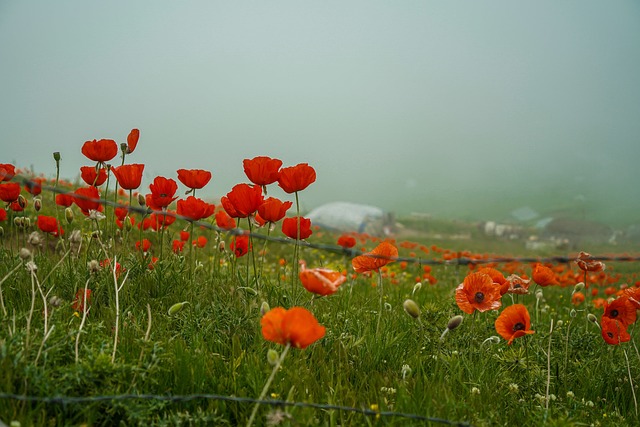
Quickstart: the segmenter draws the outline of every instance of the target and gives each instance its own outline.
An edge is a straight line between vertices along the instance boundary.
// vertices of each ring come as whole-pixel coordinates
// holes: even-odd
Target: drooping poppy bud
[[[405,312],[409,315],[415,319],[419,318],[420,316],[420,310],[416,302],[410,299],[408,299],[404,301],[403,306]]]

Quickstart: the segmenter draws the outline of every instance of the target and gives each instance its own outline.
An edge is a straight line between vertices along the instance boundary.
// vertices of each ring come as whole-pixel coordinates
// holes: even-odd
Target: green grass
[[[106,258],[96,242],[87,237],[80,253],[54,268],[63,255],[61,247],[34,250],[39,281],[51,273],[43,289],[62,301],[58,308],[48,305],[50,334],[44,345],[44,304],[37,289],[29,332],[27,326],[32,300],[31,274],[22,266],[1,284],[7,315],[0,312],[0,392],[43,397],[66,396],[82,397],[127,394],[184,395],[204,393],[257,399],[272,369],[266,357],[269,348],[282,352],[282,347],[264,340],[260,330],[261,303],[288,308],[298,304],[309,309],[327,329],[326,336],[307,349],[291,349],[266,396],[278,400],[324,404],[416,414],[479,425],[638,425],[630,381],[640,383],[640,357],[633,342],[610,348],[601,338],[597,326],[587,321],[586,312],[601,313],[584,305],[572,319],[571,288],[546,288],[538,311],[534,294],[518,298],[530,311],[535,335],[515,340],[512,346],[485,340],[497,334],[493,326],[497,311],[466,316],[461,326],[439,339],[450,317],[461,313],[454,301],[454,289],[468,271],[464,267],[435,266],[432,273],[439,281],[413,292],[414,276],[421,274],[420,266],[410,265],[403,271],[397,263],[389,265],[389,276],[384,279],[384,303],[380,332],[376,334],[379,299],[372,279],[361,276],[350,278],[335,295],[314,300],[277,260],[292,258],[293,246],[269,242],[263,272],[256,284],[246,256],[234,261],[229,253],[219,254],[217,238],[230,239],[210,231],[197,231],[210,239],[206,248],[196,249],[195,260],[203,265],[192,271],[188,250],[181,257],[170,252],[170,242],[182,224],[175,223],[165,235],[164,256],[151,271],[132,248],[138,232],[131,235],[127,246],[103,236],[108,255],[116,254],[129,275],[119,295],[119,337],[115,359],[112,363],[116,317],[114,281],[107,268],[92,276],[85,267],[89,260]],[[0,399],[0,421],[18,421],[23,425],[245,425],[254,404],[199,399],[181,402],[142,399],[59,404]],[[261,406],[255,425],[265,425],[267,415],[284,410],[282,425],[425,425],[422,421],[336,410]],[[79,340],[78,363],[75,359],[75,343],[81,320],[72,307],[74,296],[88,279],[93,292],[91,308]],[[15,230],[6,226],[0,259],[0,279],[22,261],[16,256],[21,238],[12,237]],[[321,266],[341,270],[350,261],[340,256],[303,247],[301,256],[310,268]],[[414,299],[422,311],[419,321],[408,316],[401,307],[406,298]],[[516,255],[514,247],[493,242],[487,252]],[[618,283],[633,280],[634,265],[612,266],[623,274]],[[318,232],[310,241],[333,243],[336,236]],[[153,242],[152,253],[158,256],[160,235],[144,233]],[[451,250],[483,250],[475,240],[473,249],[460,242]],[[178,314],[167,314],[173,303],[188,302]],[[76,222],[68,227],[90,227],[90,223]],[[551,400],[545,408],[547,381]],[[550,370],[546,353],[551,339]],[[631,379],[627,370],[625,350],[630,362]],[[503,305],[511,304],[510,295],[504,295]],[[147,337],[150,306],[151,326]]]

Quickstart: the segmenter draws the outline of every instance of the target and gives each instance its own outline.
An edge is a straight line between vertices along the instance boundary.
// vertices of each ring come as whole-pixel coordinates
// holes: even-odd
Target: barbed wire
[[[84,397],[61,396],[49,397],[29,396],[6,393],[0,393],[0,399],[62,405],[112,401],[141,400],[150,400],[167,401],[173,403],[197,400],[210,400],[249,404],[258,404],[279,407],[292,407],[309,408],[323,410],[332,410],[357,413],[368,416],[383,417],[395,417],[461,427],[472,427],[469,422],[453,421],[441,418],[425,416],[417,414],[389,411],[378,411],[371,409],[336,405],[305,402],[295,402],[280,400],[261,400],[250,398],[211,394],[172,395],[133,394],[92,396]]]
[[[474,258],[462,256],[463,251],[449,251],[453,259],[439,259],[416,257],[395,257],[391,258],[383,255],[370,254],[360,250],[329,244],[310,242],[299,239],[298,244],[303,247],[350,257],[363,255],[373,258],[378,258],[420,265],[430,265],[459,266],[509,263],[513,262],[532,263],[536,262],[543,263],[561,264],[573,262],[576,258],[563,255],[535,257],[512,257],[500,256],[481,258]],[[295,244],[297,240],[283,237],[266,235],[237,228],[230,229],[222,228],[205,221],[195,221],[191,218],[169,211],[156,211],[149,208],[132,206],[104,199],[97,199],[74,193],[66,189],[44,185],[27,178],[20,178],[21,182],[27,186],[39,185],[43,191],[48,191],[58,194],[67,194],[75,198],[98,203],[115,208],[124,208],[131,212],[137,213],[144,216],[154,213],[193,223],[195,226],[219,233],[235,236],[249,236],[256,239],[283,244]],[[599,255],[584,258],[589,261],[626,262],[640,262],[640,255]]]

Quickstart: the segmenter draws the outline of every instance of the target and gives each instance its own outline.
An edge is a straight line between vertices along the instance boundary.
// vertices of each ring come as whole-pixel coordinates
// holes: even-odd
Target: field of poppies
[[[403,425],[637,425],[640,358],[635,335],[636,313],[640,305],[640,283],[635,262],[604,261],[585,252],[554,254],[567,257],[568,262],[494,260],[501,257],[536,256],[528,253],[489,253],[464,246],[465,242],[446,248],[436,242],[400,240],[353,233],[338,235],[316,228],[300,209],[300,199],[309,185],[322,185],[322,175],[307,163],[289,166],[266,156],[237,160],[248,181],[234,186],[214,204],[198,196],[213,178],[210,170],[178,169],[175,177],[157,177],[143,184],[144,163],[130,163],[141,133],[134,129],[120,146],[113,140],[101,139],[78,144],[89,166],[65,166],[59,153],[53,153],[57,177],[35,176],[10,164],[0,164],[0,301],[0,420],[8,425]],[[588,248],[592,253],[622,256],[626,248]],[[61,167],[68,176],[79,169],[80,185],[60,180]],[[267,196],[278,186],[290,200]]]

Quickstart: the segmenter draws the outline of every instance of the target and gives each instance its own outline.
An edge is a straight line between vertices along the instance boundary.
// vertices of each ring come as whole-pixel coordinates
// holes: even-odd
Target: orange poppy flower
[[[234,219],[227,214],[225,210],[220,210],[215,214],[216,225],[220,228],[226,230],[230,230],[236,228],[236,223]]]
[[[575,261],[580,269],[584,271],[594,272],[603,271],[605,270],[605,265],[603,262],[591,259],[591,254],[581,251],[578,256],[578,257]]]
[[[58,222],[56,218],[51,216],[38,215],[37,222],[38,227],[42,232],[46,233],[57,234],[58,230]]]
[[[288,310],[281,307],[276,307],[265,314],[261,319],[262,333],[264,338],[269,341],[283,345],[291,345],[298,348],[305,348],[323,337],[326,332],[326,328],[319,324],[317,320],[310,311],[301,307],[294,307]]]
[[[508,345],[511,345],[514,339],[527,335],[536,333],[530,329],[530,316],[525,306],[521,304],[513,304],[502,311],[495,322],[495,328],[498,334],[508,341]]]
[[[299,278],[307,291],[323,296],[330,295],[336,292],[341,284],[342,284],[346,281],[346,277],[340,272],[322,268],[307,269],[305,263],[301,261],[301,269],[299,273]]]
[[[601,334],[603,338],[608,344],[613,345],[618,345],[621,343],[630,341],[631,338],[629,333],[627,331],[627,327],[621,322],[615,319],[609,317],[603,316],[601,319]]]
[[[343,235],[338,238],[337,244],[342,247],[346,249],[353,248],[356,244],[356,239],[351,236]]]
[[[292,202],[290,201],[283,202],[278,199],[273,197],[269,197],[260,205],[258,209],[258,213],[263,220],[268,222],[275,223],[279,221],[284,218],[288,209],[292,207]]]
[[[74,300],[72,304],[72,309],[79,312],[84,312],[85,308],[85,304],[87,305],[91,305],[91,297],[92,293],[91,289],[86,288],[86,294],[84,288],[77,290]]]
[[[640,288],[636,287],[634,288],[628,288],[623,291],[623,295],[627,297],[629,301],[633,304],[636,309],[636,310],[640,309]]]
[[[265,186],[278,181],[280,168],[282,165],[282,161],[278,159],[273,159],[266,156],[258,156],[251,159],[243,159],[243,165],[244,171],[249,180],[253,183],[260,186]]]
[[[121,188],[125,190],[134,190],[139,188],[141,184],[142,177],[145,165],[143,164],[130,164],[126,165],[123,165],[119,167],[112,167],[111,170],[116,178]]]
[[[526,279],[514,274],[512,274],[505,278],[505,282],[501,286],[501,294],[503,294],[502,290],[506,288],[506,293],[521,294],[527,294],[529,293],[528,289],[530,285],[530,280]]]
[[[112,160],[118,153],[118,147],[115,141],[110,139],[105,139],[97,140],[85,141],[82,148],[82,153],[90,160],[103,163]]]
[[[107,172],[106,168],[99,167],[96,173],[96,167],[92,166],[84,166],[80,168],[81,174],[81,179],[88,185],[97,187],[102,185],[107,179]]]
[[[634,305],[627,296],[622,296],[609,303],[605,300],[604,305],[604,310],[603,317],[607,317],[620,322],[625,326],[625,328],[634,323],[637,317],[636,313],[636,309]]]
[[[190,195],[186,200],[178,200],[177,205],[177,213],[194,221],[198,221],[202,219],[210,217],[215,212],[215,205],[207,203],[201,199]]]
[[[237,218],[245,218],[255,213],[263,202],[262,188],[259,186],[252,186],[248,184],[236,184],[228,194],[221,198],[221,203],[226,212],[232,217]]]
[[[173,179],[169,179],[159,176],[154,179],[153,184],[150,184],[151,196],[152,204],[156,207],[165,208],[171,204],[177,197],[174,196],[177,190],[177,183]]]
[[[21,188],[19,184],[11,182],[5,183],[0,184],[0,199],[7,203],[11,203],[17,200],[21,192]]]
[[[137,145],[139,138],[140,133],[139,130],[134,128],[130,132],[127,138],[127,154],[132,154],[137,146]]]
[[[208,184],[212,177],[211,172],[205,170],[197,169],[178,169],[177,173],[179,181],[192,190],[197,189],[201,189]]]
[[[558,281],[553,270],[537,262],[534,267],[532,275],[534,282],[543,287],[551,285],[559,285]]]
[[[579,305],[585,301],[585,295],[581,292],[578,291],[573,294],[571,299],[571,303],[575,305]]]
[[[466,276],[463,282],[456,289],[456,302],[459,308],[466,313],[471,314],[476,310],[483,312],[489,310],[497,310],[501,305],[501,299],[500,288],[496,286],[490,276],[487,274],[476,272]]]
[[[375,248],[371,251],[352,259],[352,266],[357,273],[364,273],[370,271],[377,271],[382,267],[396,260],[391,258],[398,258],[398,249],[394,245],[387,241],[383,241]]]
[[[45,180],[44,178],[34,178],[26,182],[25,187],[24,187],[27,192],[34,196],[41,194],[42,190],[42,183],[46,181]]]
[[[241,257],[247,254],[250,248],[250,244],[249,237],[244,235],[240,235],[234,237],[230,244],[230,250],[234,253],[237,258]]]
[[[103,207],[100,201],[100,196],[97,188],[92,186],[88,187],[80,187],[74,191],[74,202],[81,210],[84,215],[87,216],[89,215],[91,210],[102,211]]]
[[[292,217],[288,218],[285,218],[282,223],[282,232],[288,237],[295,240],[298,236],[300,240],[306,239],[312,235],[311,224],[311,220],[307,218],[301,217]],[[298,234],[298,225],[299,227],[299,237]]]
[[[10,181],[15,175],[15,166],[11,164],[0,164],[0,182],[6,181]]]
[[[278,179],[278,184],[286,193],[292,193],[304,190],[306,188],[316,180],[316,173],[313,167],[310,166],[306,163],[302,163],[292,167],[282,168]]]

